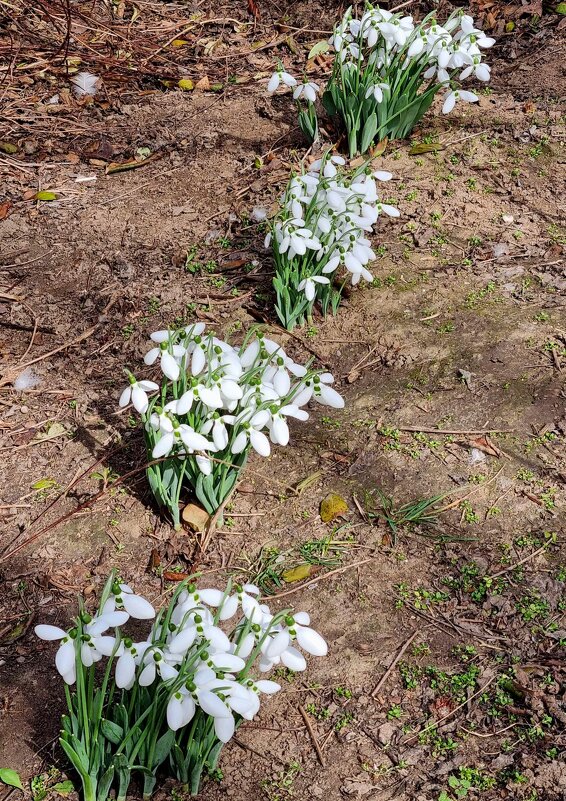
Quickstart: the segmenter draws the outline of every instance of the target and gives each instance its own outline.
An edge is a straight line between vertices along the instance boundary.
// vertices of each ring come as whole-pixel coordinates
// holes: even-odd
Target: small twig
[[[301,715],[304,721],[320,763],[324,767],[325,765],[325,761],[319,744],[317,738],[307,714],[301,705],[298,708]]]
[[[418,631],[414,630],[407,640],[402,645],[395,658],[389,667],[383,675],[371,693],[371,697],[375,698],[389,677],[404,654],[417,635]]]
[[[476,732],[469,730],[462,726],[460,729],[466,733],[473,736],[484,739],[492,738],[501,734],[504,732],[516,727],[519,725],[523,725],[515,722],[495,732],[487,734]]]
[[[237,737],[233,736],[232,741],[244,750],[249,752],[262,759],[270,761],[273,757],[282,764],[284,763],[276,757],[268,756],[264,753],[263,754],[245,743]]]
[[[199,541],[199,549],[202,555],[207,548],[214,532],[218,521],[222,515],[225,508],[234,494],[237,488],[237,484],[234,484],[232,489],[215,512],[209,519],[205,534],[200,543]]]
[[[434,510],[436,514],[439,514],[446,511],[456,507],[462,503],[462,502],[478,492],[482,489],[486,487],[491,483],[496,480],[502,471],[504,467],[501,467],[498,472],[487,481],[479,485],[473,489],[465,495],[459,498],[447,505],[438,509]]]
[[[308,587],[332,576],[373,561],[379,557],[371,557],[366,559],[335,569],[308,581],[294,588],[281,593],[277,593],[269,598],[276,599],[287,596]]]
[[[435,428],[427,428],[419,426],[395,426],[399,431],[429,433],[433,433],[441,435],[477,435],[493,433],[511,433],[516,429],[489,429],[467,430],[443,430]]]
[[[358,499],[355,493],[351,496],[357,509],[360,515],[365,522],[369,522],[366,511],[363,508],[358,500]]]
[[[19,263],[15,263],[4,265],[0,265],[1,269],[9,269],[18,268],[30,265],[40,260],[49,255],[54,251],[50,250],[43,254],[25,262]]]
[[[485,514],[485,520],[487,520],[494,509],[498,508],[498,503],[510,492],[514,489],[513,485],[499,496],[496,499],[493,503],[487,510]]]
[[[46,359],[70,347],[75,346],[91,336],[99,328],[100,324],[97,324],[83,333],[77,338],[66,343],[46,353],[18,366],[18,370],[22,370],[38,362]],[[11,382],[14,378],[11,378],[9,372],[5,376],[0,379],[0,386]]]
[[[489,579],[493,579],[511,571],[534,558],[540,554],[546,551],[547,546],[545,545],[538,549],[522,559],[517,562],[494,574],[484,577]]]

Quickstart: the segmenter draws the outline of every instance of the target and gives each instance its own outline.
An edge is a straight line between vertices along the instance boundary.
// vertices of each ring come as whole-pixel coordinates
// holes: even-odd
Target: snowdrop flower
[[[205,323],[199,322],[185,327],[184,332],[185,336],[191,338],[196,337],[201,335],[205,329]],[[159,344],[170,341],[172,331],[169,329],[165,329],[154,332],[149,336],[151,340]]]
[[[173,353],[169,352],[167,343],[163,342],[160,346],[152,349],[145,355],[144,359],[145,365],[152,365],[159,357],[162,372],[168,378],[175,381],[179,378],[180,373],[180,369],[178,361],[184,357],[186,352],[185,348],[179,345],[173,345]]]
[[[344,408],[344,401],[341,395],[335,390],[321,379],[321,380],[314,382],[313,393],[313,398],[323,405],[338,409]]]
[[[130,382],[129,386],[124,389],[119,400],[119,406],[122,408],[126,406],[131,402],[138,413],[143,414],[147,411],[149,403],[148,393],[159,389],[159,386],[154,382],[146,380],[138,381],[130,374],[129,378]]]
[[[442,108],[442,113],[447,114],[452,111],[457,101],[460,100],[470,103],[478,101],[478,96],[471,92],[463,90],[451,90],[446,96]]]
[[[121,583],[115,583],[112,589],[113,595],[105,605],[103,612],[102,619],[107,614],[114,611],[114,608],[123,609],[133,618],[142,620],[153,619],[155,616],[155,609],[146,599],[138,595],[134,594],[132,589],[127,584]]]
[[[260,589],[254,584],[248,583],[237,589],[237,596],[244,615],[246,619],[253,623],[261,624],[264,619],[264,612],[256,597],[260,595]]]
[[[314,300],[316,293],[316,284],[323,285],[328,285],[331,281],[324,276],[312,276],[301,281],[298,286],[298,291],[304,291],[306,297],[309,302]]]
[[[381,103],[383,99],[383,92],[389,90],[389,85],[385,83],[378,83],[368,87],[365,96],[366,100],[367,99],[372,96],[377,103]]]
[[[287,72],[282,69],[278,69],[271,77],[267,86],[267,90],[269,94],[273,94],[278,88],[280,84],[282,84],[290,88],[297,86],[297,82],[295,78]]]
[[[196,705],[190,692],[184,685],[179,690],[172,694],[167,704],[166,715],[167,723],[170,729],[176,731],[190,723],[196,712]]]
[[[234,440],[231,446],[231,454],[238,454],[244,451],[248,445],[248,442],[259,455],[266,457],[270,455],[271,450],[269,441],[263,432],[259,430],[265,423],[262,422],[260,426],[256,418],[256,427],[254,427],[254,418],[249,422],[244,422],[242,428]]]
[[[146,652],[151,646],[151,642],[147,641],[134,643],[130,638],[124,638],[117,653],[118,657],[116,661],[115,676],[116,686],[121,689],[132,689],[135,680],[136,668],[141,662]]]
[[[272,417],[268,425],[270,433],[270,438],[273,443],[285,446],[288,444],[290,435],[289,428],[285,417],[291,417],[303,421],[309,420],[309,414],[296,404],[292,403],[281,407],[278,411],[272,412]]]
[[[36,626],[34,630],[36,635],[41,639],[49,641],[61,640],[61,643],[55,657],[55,665],[57,670],[67,684],[71,685],[75,683],[76,679],[76,668],[75,661],[76,657],[75,646],[75,641],[78,633],[77,629],[72,629],[68,632],[56,626],[41,624]]]
[[[193,428],[186,424],[178,424],[169,431],[165,431],[154,447],[152,453],[152,459],[158,459],[170,454],[175,449],[183,446],[191,452],[205,450],[216,450],[215,446],[211,443],[202,435],[196,432]]]
[[[296,101],[302,98],[313,104],[316,100],[316,97],[319,90],[319,85],[313,82],[309,82],[304,84],[298,84],[293,91],[293,97]]]
[[[473,64],[465,68],[462,72],[459,77],[462,80],[468,77],[473,73],[476,78],[484,82],[488,82],[490,79],[490,68],[488,65],[481,63],[481,61],[478,57],[474,57]]]
[[[178,675],[178,670],[167,660],[164,652],[159,648],[152,646],[144,655],[142,662],[144,666],[138,678],[139,685],[143,687],[150,686],[155,680],[158,674],[163,681],[174,680]]]

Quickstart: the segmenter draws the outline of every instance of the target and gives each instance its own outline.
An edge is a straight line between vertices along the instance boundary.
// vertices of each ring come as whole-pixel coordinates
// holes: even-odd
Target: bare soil
[[[118,79],[112,71],[92,104],[73,100],[65,75],[10,72],[4,86],[1,139],[17,144],[18,152],[1,155],[0,464],[0,764],[20,771],[28,797],[43,801],[30,779],[44,774],[46,789],[67,769],[56,742],[64,700],[49,646],[32,635],[36,621],[65,625],[79,591],[93,598],[112,567],[154,599],[168,586],[162,571],[200,569],[211,583],[230,574],[263,580],[265,591],[294,592],[274,604],[306,609],[331,646],[328,660],[312,660],[307,674],[280,676],[285,690],[264,705],[259,719],[242,727],[221,756],[222,781],[205,783],[202,799],[351,798],[448,801],[468,779],[470,799],[565,799],[566,465],[566,251],[563,84],[566,47],[559,17],[519,18],[513,34],[502,34],[493,54],[493,81],[476,106],[459,107],[446,119],[435,105],[412,140],[438,148],[411,155],[411,142],[391,142],[379,164],[395,175],[383,198],[400,206],[401,219],[380,221],[374,284],[352,291],[334,318],[318,319],[293,335],[274,331],[290,352],[329,367],[347,400],[344,412],[314,410],[309,424],[296,424],[290,445],[267,460],[253,458],[221,526],[204,555],[190,532],[176,533],[157,515],[141,472],[113,487],[116,477],[143,465],[141,433],[116,406],[125,367],[137,369],[151,330],[199,319],[236,341],[245,327],[263,321],[274,334],[270,260],[252,209],[271,208],[304,146],[286,97],[266,98],[264,79],[278,59],[297,64],[337,16],[336,4],[265,3],[255,29],[244,2],[196,8],[143,4],[143,24],[162,24],[161,45],[183,27],[165,29],[165,9],[182,22],[198,9],[211,21],[185,34],[190,45],[167,51],[194,81],[205,76],[224,85],[220,92],[172,90],[148,75]],[[415,500],[444,495],[442,511],[430,526],[388,525],[378,490],[397,508]],[[275,584],[268,578],[305,561],[300,546],[315,542],[328,561],[313,567],[314,584]],[[330,491],[344,497],[350,509],[341,520],[323,524],[318,505]],[[145,166],[109,175],[105,166],[150,154]],[[12,382],[31,361],[37,385],[18,392]],[[322,753],[322,765],[298,707],[305,709]],[[29,199],[38,191],[54,191],[59,198],[48,203]],[[47,101],[57,92],[61,109],[50,111]],[[166,786],[158,791],[163,799],[183,790]]]

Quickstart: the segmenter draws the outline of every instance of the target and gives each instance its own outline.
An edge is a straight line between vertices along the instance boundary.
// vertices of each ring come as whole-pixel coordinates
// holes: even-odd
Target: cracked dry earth
[[[259,719],[242,727],[221,758],[222,783],[206,782],[202,799],[362,798],[425,801],[456,797],[457,782],[472,776],[469,798],[558,799],[566,798],[565,677],[566,312],[564,128],[559,99],[565,43],[556,35],[539,52],[534,41],[515,44],[520,69],[510,69],[509,50],[495,52],[494,82],[477,104],[444,119],[435,105],[414,139],[442,146],[411,156],[408,142],[391,143],[379,165],[395,174],[386,196],[402,210],[401,219],[380,221],[374,285],[352,291],[335,318],[318,319],[292,337],[278,333],[291,354],[314,357],[332,370],[347,401],[344,412],[313,411],[310,425],[295,425],[291,445],[266,461],[254,457],[224,523],[198,567],[232,575],[257,577],[275,553],[275,571],[297,565],[302,543],[329,538],[334,574],[312,573],[320,580],[280,601],[307,609],[331,646],[328,660],[312,661],[307,674],[281,676],[284,691],[264,705]],[[253,82],[221,94],[131,93],[112,109],[81,108],[78,120],[93,131],[18,170],[5,167],[6,190],[16,196],[22,187],[57,186],[63,199],[38,206],[20,203],[1,225],[2,297],[1,479],[0,761],[29,778],[65,765],[55,742],[64,701],[49,647],[34,638],[31,625],[40,620],[63,624],[79,591],[92,598],[111,567],[155,598],[165,582],[148,567],[152,551],[171,569],[188,570],[197,556],[190,533],[175,534],[156,514],[143,482],[134,478],[76,514],[70,514],[102,488],[101,467],[121,475],[143,462],[140,434],[116,408],[123,367],[136,368],[150,332],[172,322],[200,319],[237,340],[243,326],[272,320],[270,262],[251,214],[254,207],[270,208],[303,146],[282,98],[267,99]],[[427,529],[400,527],[395,538],[379,509],[378,489],[398,507],[416,499],[443,495],[438,518]],[[87,160],[143,147],[162,156],[143,169],[107,177]],[[350,507],[342,520],[326,525],[319,517],[319,502],[329,492],[339,493]],[[30,391],[16,392],[12,383],[22,364],[66,345],[33,366],[40,383]],[[305,709],[323,756],[321,765],[298,707]],[[51,508],[50,504],[81,473],[85,477]],[[88,185],[73,182],[78,173],[98,176]],[[187,271],[187,263],[213,267]]]

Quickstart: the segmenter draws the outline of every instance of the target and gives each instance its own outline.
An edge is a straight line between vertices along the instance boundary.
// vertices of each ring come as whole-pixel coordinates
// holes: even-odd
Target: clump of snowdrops
[[[458,101],[475,102],[478,95],[460,88],[460,82],[471,76],[484,82],[490,81],[490,67],[483,62],[483,50],[492,46],[495,41],[475,26],[473,18],[459,9],[453,12],[442,26],[433,11],[418,23],[402,12],[393,13],[367,2],[365,12],[360,19],[355,18],[349,8],[335,28],[329,43],[334,53],[332,74],[322,95],[323,106],[331,117],[339,116],[347,134],[350,155],[366,152],[371,145],[387,138],[397,139],[407,137],[429,108],[438,92],[446,90],[442,110],[445,115],[452,110]],[[313,103],[310,115],[315,113]]]
[[[327,151],[323,158],[312,163],[308,170],[291,178],[282,197],[279,211],[270,221],[270,230],[265,241],[266,247],[272,246],[275,268],[276,312],[283,325],[290,330],[310,317],[315,302],[319,302],[325,315],[329,310],[336,311],[348,277],[355,286],[362,278],[367,281],[374,279],[367,265],[377,257],[371,246],[370,237],[381,213],[394,217],[399,217],[399,211],[394,207],[379,200],[376,182],[390,180],[393,176],[390,172],[372,170],[366,163],[354,171],[343,170],[346,160]]]
[[[188,486],[210,515],[216,512],[233,489],[251,449],[263,457],[269,457],[272,445],[287,446],[290,436],[288,418],[306,421],[310,416],[303,407],[312,400],[338,409],[344,406],[343,398],[330,386],[334,380],[332,375],[295,362],[278,343],[264,336],[261,331],[251,329],[241,346],[233,346],[209,333],[205,334],[202,322],[184,328],[160,330],[151,334],[153,345],[143,360],[147,366],[158,362],[162,373],[161,383],[137,379],[129,372],[129,384],[121,395],[119,403],[122,408],[131,402],[142,418],[148,457],[147,477],[152,491],[160,506],[168,509],[176,527],[180,526],[179,504],[182,488]]]
[[[114,786],[118,801],[125,800],[133,772],[141,776],[144,800],[150,797],[156,783],[158,770],[187,784],[192,794],[198,793],[203,773],[215,771],[221,749],[244,720],[252,720],[260,708],[261,695],[272,695],[281,689],[278,683],[258,676],[281,664],[293,671],[305,671],[307,664],[301,649],[312,656],[327,655],[327,643],[312,627],[307,612],[280,611],[274,614],[259,599],[257,586],[228,584],[224,589],[197,589],[193,578],[179,584],[168,606],[156,613],[152,605],[112,573],[101,595],[98,609],[91,615],[79,598],[79,613],[68,630],[42,624],[34,629],[40,639],[60,642],[54,665],[64,680],[68,712],[62,719],[61,746],[82,781],[84,801],[105,801]],[[125,630],[130,618],[154,621],[147,635],[140,642],[138,633]]]

